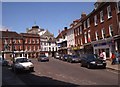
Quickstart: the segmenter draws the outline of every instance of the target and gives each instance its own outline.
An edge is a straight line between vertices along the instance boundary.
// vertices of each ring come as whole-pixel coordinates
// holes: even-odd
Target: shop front
[[[112,54],[110,53],[115,51],[115,44],[113,40],[113,38],[109,38],[109,39],[97,41],[92,43],[93,44],[93,48],[94,54],[95,54],[99,55],[101,50],[103,50],[107,53],[106,54],[107,59],[109,59],[111,55]]]

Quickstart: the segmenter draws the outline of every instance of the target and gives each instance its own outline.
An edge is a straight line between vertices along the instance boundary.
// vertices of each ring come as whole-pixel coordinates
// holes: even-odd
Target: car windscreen
[[[78,58],[78,56],[76,55],[72,55],[72,58]]]
[[[17,63],[28,62],[28,59],[26,58],[18,58],[20,59],[16,59],[16,61]]]
[[[87,55],[87,59],[92,60],[98,59],[99,58],[95,55],[94,55],[90,54],[92,55]]]
[[[46,57],[46,55],[40,55],[40,57]]]

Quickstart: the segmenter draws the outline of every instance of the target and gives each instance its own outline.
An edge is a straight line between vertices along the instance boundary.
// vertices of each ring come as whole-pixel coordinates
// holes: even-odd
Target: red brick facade
[[[31,34],[23,33],[19,34],[15,32],[11,31],[0,31],[0,32],[2,35],[0,39],[1,44],[0,45],[0,50],[5,58],[9,58],[13,57],[13,51],[14,53],[14,57],[19,56],[23,56],[30,57],[34,58],[32,57],[37,57],[39,55],[40,47],[40,36],[36,34]]]

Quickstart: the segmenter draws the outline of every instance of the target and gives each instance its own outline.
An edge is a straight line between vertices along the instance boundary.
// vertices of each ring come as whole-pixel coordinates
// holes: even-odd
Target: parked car
[[[38,57],[38,61],[42,61],[40,62],[45,61],[49,61],[49,58],[45,55],[41,55]]]
[[[30,62],[32,61],[25,57],[17,57],[15,58],[14,58],[12,66],[12,70],[15,72],[24,71],[28,70],[32,72],[33,70],[34,72],[34,66],[32,62]]]
[[[55,54],[54,58],[59,59],[61,56],[61,54],[57,54],[59,53]]]
[[[67,61],[71,63],[74,62],[80,62],[80,57],[76,55],[70,55],[67,59]]]
[[[88,68],[98,68],[96,67],[106,68],[106,61],[105,61],[101,59],[96,55],[94,54],[86,54],[82,56],[81,61],[81,66],[86,66]]]
[[[68,59],[70,55],[66,54],[65,54],[61,56],[61,60],[66,61],[67,61],[67,57]]]
[[[0,56],[0,65],[3,66],[8,66],[9,62],[5,59],[4,60],[2,56]]]

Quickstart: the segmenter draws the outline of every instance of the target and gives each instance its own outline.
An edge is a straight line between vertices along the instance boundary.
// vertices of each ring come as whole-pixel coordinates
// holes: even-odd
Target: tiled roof
[[[21,37],[17,32],[11,31],[0,31],[0,34],[2,34],[2,37],[6,37],[13,38],[18,37],[16,38]]]
[[[33,37],[40,37],[39,34],[35,34],[29,33],[20,33],[21,36]]]

